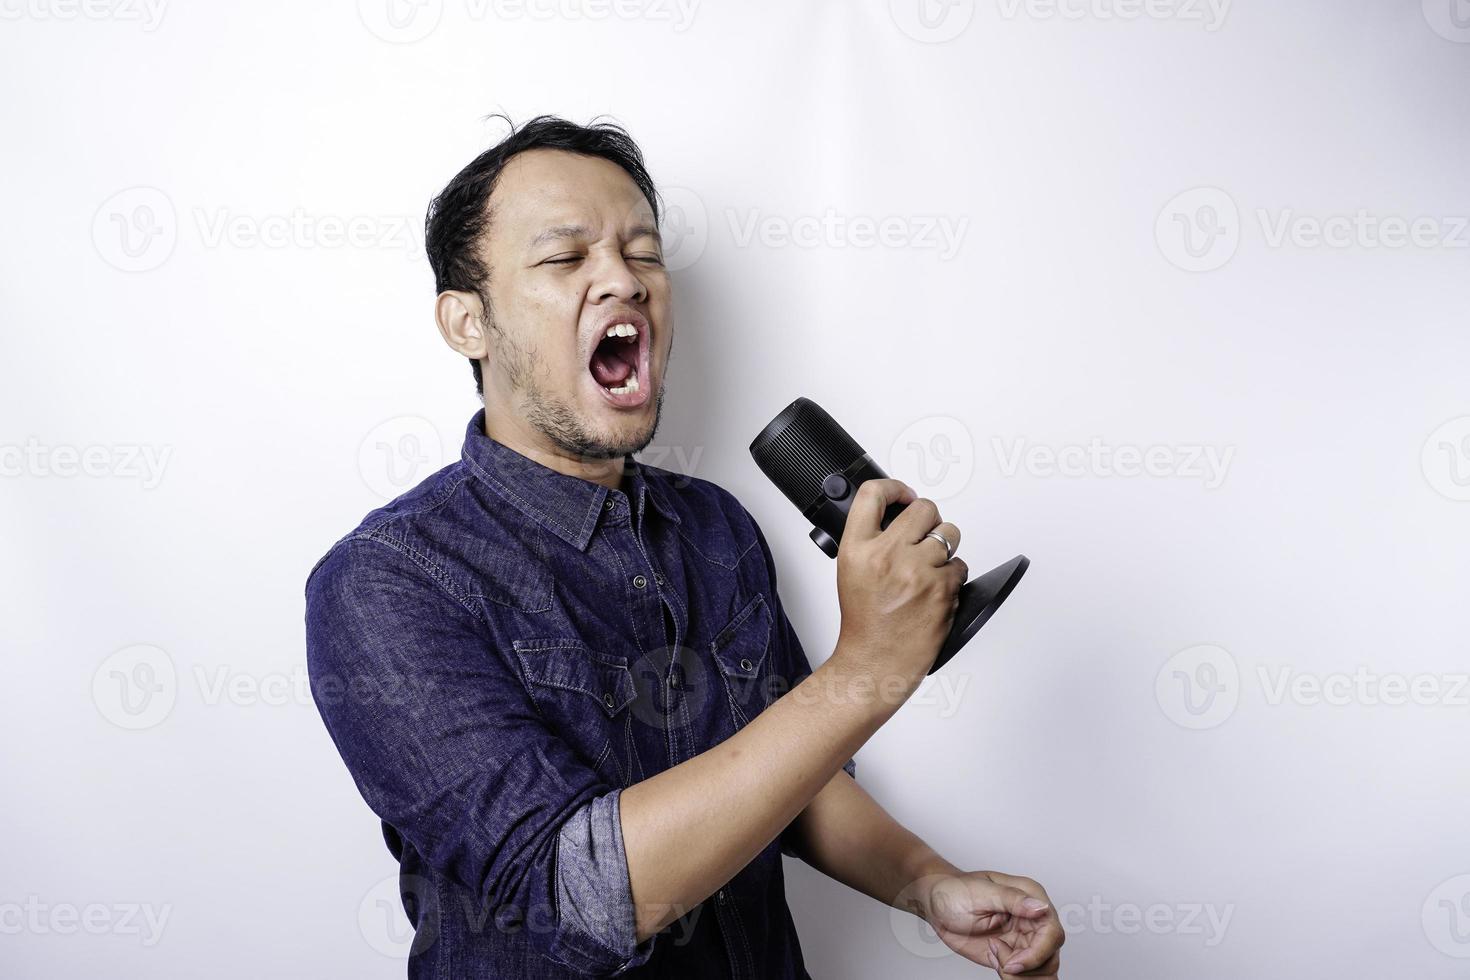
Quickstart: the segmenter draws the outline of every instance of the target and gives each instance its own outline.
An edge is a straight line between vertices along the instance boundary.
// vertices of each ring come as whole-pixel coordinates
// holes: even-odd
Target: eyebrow
[[[530,247],[534,248],[552,240],[585,238],[589,233],[589,228],[581,225],[561,225],[548,228],[542,231],[531,240]],[[629,230],[628,239],[651,236],[662,245],[661,235],[656,225],[642,224]]]

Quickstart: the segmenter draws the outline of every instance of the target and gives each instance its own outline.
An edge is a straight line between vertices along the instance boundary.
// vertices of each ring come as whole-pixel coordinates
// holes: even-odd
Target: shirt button
[[[635,588],[641,589],[645,588],[648,579],[641,573],[633,576],[632,583]]]
[[[603,700],[606,706],[610,708],[614,707],[615,702],[612,693],[604,693]]]
[[[612,510],[615,505],[615,501],[610,497],[606,499],[604,506],[606,510]]]
[[[655,573],[654,578],[655,582],[660,585],[664,584],[664,580],[660,573]]]
[[[720,889],[716,895],[717,901],[720,905],[724,905],[726,902],[726,892],[724,889]]]
[[[668,679],[668,686],[677,690],[679,683],[677,675],[671,675]]]
[[[739,663],[740,667],[744,670],[748,672],[753,668],[752,662],[747,658],[742,658]]]

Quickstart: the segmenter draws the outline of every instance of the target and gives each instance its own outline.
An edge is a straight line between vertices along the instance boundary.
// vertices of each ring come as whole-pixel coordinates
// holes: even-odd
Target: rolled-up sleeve
[[[307,663],[312,694],[327,729],[367,805],[416,849],[431,866],[473,892],[488,908],[515,908],[525,914],[523,933],[537,951],[571,969],[593,976],[614,976],[649,960],[657,936],[636,944],[634,910],[619,813],[620,789],[608,785],[542,720],[510,661],[495,647],[487,623],[436,579],[430,566],[386,539],[354,538],[339,542],[313,571],[306,586]]]

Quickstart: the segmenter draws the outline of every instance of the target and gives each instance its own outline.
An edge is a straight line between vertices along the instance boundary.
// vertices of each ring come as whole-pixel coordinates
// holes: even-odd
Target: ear
[[[485,327],[482,321],[483,305],[479,296],[472,292],[456,290],[447,290],[438,295],[435,305],[435,319],[442,337],[449,346],[460,354],[473,360],[485,360],[489,354],[489,347]]]

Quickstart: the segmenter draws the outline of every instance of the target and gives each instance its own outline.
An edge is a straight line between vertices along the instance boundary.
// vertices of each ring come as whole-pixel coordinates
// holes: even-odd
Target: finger
[[[932,562],[935,566],[943,565],[950,557],[952,553],[957,552],[961,537],[960,529],[954,524],[947,522],[942,522],[931,530],[941,535],[949,541],[951,547],[947,548],[943,542],[927,533],[918,541],[919,545],[930,548],[934,554],[934,558]]]
[[[988,940],[993,954],[997,959],[1003,970],[1005,964],[1014,958],[1015,954],[1014,950],[1005,940],[998,937],[995,937]]]
[[[942,521],[937,505],[932,499],[916,496],[888,526],[887,532],[903,544],[914,544],[923,540],[927,532],[935,528]]]
[[[945,565],[940,567],[949,568],[951,576],[950,588],[957,602],[959,590],[967,582],[969,574],[967,564],[956,555]]]
[[[1029,878],[1010,875],[994,871],[988,871],[984,873],[995,883],[1019,889],[1049,904],[1050,899],[1044,888],[1040,884]]]
[[[865,540],[875,537],[882,531],[881,520],[887,508],[893,503],[911,503],[916,497],[915,492],[901,481],[890,479],[873,479],[865,481],[859,486],[847,516],[843,531],[844,540],[850,536]]]
[[[999,977],[1004,980],[1003,961],[1003,956],[994,939],[990,939],[988,944],[990,955],[990,962]]]
[[[1004,962],[1008,972],[1019,973],[1034,972],[1057,954],[1064,937],[1059,921],[1054,916],[1039,924],[1035,932],[1023,936],[1015,946],[1015,954]]]
[[[1016,886],[1003,884],[992,893],[998,908],[1014,916],[1025,919],[1037,919],[1046,916],[1050,908],[1050,903]]]
[[[1056,953],[1039,967],[1018,975],[1039,980],[1056,980],[1060,969],[1060,954]]]

